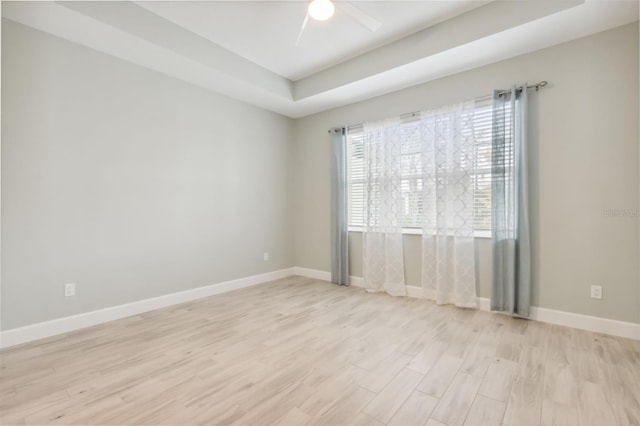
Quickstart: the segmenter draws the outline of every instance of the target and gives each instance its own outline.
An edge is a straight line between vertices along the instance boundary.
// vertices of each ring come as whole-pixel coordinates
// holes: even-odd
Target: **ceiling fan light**
[[[323,21],[328,19],[332,17],[336,8],[330,0],[313,0],[309,5],[308,12],[311,17],[316,20]]]

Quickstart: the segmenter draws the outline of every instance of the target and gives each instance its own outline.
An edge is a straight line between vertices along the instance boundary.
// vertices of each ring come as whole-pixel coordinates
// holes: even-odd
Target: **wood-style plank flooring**
[[[587,425],[599,426],[640,425],[640,342],[476,311],[437,305],[425,300],[392,297],[293,276],[286,279],[148,313],[5,350],[0,355],[0,424],[228,424],[249,425],[278,424],[470,426]]]

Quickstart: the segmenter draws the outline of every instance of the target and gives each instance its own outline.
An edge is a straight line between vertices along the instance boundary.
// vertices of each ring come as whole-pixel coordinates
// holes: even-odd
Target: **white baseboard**
[[[298,267],[293,267],[293,274],[305,277],[310,278],[327,281],[331,281],[331,273],[327,271],[324,271],[306,268]]]
[[[530,318],[537,321],[570,327],[595,332],[633,339],[640,340],[640,324],[586,315],[532,306],[530,312]],[[296,275],[323,280],[329,281],[330,274],[328,272],[304,268],[294,267]],[[407,286],[407,295],[410,297],[423,298],[423,293],[421,287],[411,286]],[[478,297],[477,300],[478,309],[490,312],[490,299]],[[351,285],[358,287],[364,287],[363,277],[351,276],[350,279]]]
[[[220,283],[134,302],[71,316],[8,330],[0,332],[0,349],[73,331],[130,316],[210,296],[248,287],[295,275],[326,281],[330,281],[330,272],[298,267],[293,267]],[[634,339],[640,340],[640,324],[632,323],[538,307],[531,307],[531,319],[543,322]],[[408,297],[423,298],[422,289],[414,286],[407,286]],[[478,309],[485,311],[490,311],[490,299],[478,298]],[[351,285],[363,288],[363,277],[351,276]]]
[[[640,324],[574,313],[532,306],[530,309],[530,315],[531,319],[543,322],[575,328],[606,334],[640,340]]]
[[[480,310],[483,311],[489,312],[491,311],[490,306],[490,302],[492,301],[488,298],[477,297],[478,305]]]
[[[151,298],[57,319],[17,328],[4,331],[0,333],[0,349],[80,329],[166,307],[210,296],[256,285],[288,277],[296,274],[293,267],[247,277]]]

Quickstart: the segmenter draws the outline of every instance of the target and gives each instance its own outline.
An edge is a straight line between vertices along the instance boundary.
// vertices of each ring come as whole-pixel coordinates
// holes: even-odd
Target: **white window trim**
[[[489,239],[491,238],[491,230],[474,230],[474,238]],[[403,228],[401,232],[405,235],[422,235],[423,233],[421,228]],[[358,226],[349,226],[347,231],[352,232],[363,233],[365,228]]]

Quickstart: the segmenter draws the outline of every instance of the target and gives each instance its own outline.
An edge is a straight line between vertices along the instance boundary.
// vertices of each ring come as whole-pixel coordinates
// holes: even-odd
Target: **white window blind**
[[[489,98],[476,101],[476,105],[474,113],[475,149],[475,158],[476,162],[475,166],[474,179],[475,192],[474,199],[474,226],[476,231],[491,231],[491,174],[492,152],[492,100]]]
[[[475,199],[474,211],[475,231],[491,231],[491,176],[492,102],[491,98],[483,98],[476,101],[474,115],[475,149],[476,164],[474,173]],[[423,183],[422,170],[422,150],[420,138],[419,117],[407,117],[402,124],[401,136],[402,156],[402,215],[404,228],[422,228],[424,210],[422,204],[422,187]],[[347,169],[349,209],[349,225],[353,227],[364,227],[364,170],[363,129],[362,125],[348,127],[347,138]]]
[[[347,190],[348,202],[348,218],[350,226],[364,226],[364,157],[363,134],[363,129],[362,125],[348,127],[347,133],[347,174],[348,186]]]

